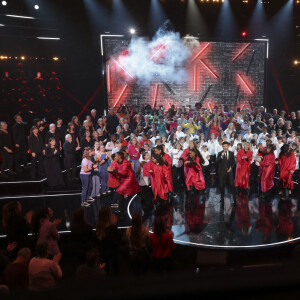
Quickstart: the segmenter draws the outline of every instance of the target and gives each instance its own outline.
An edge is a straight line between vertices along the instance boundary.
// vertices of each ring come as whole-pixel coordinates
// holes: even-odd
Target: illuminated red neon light
[[[213,110],[212,104],[209,103],[208,106],[210,110],[211,114]]]
[[[245,44],[247,45],[234,57],[232,61],[234,61],[243,54],[246,50],[251,44],[252,43],[247,43],[249,44]]]
[[[110,67],[108,63],[106,66],[107,83],[107,90],[109,94],[111,91],[111,87],[110,72]]]
[[[155,89],[153,101],[153,103],[152,107],[154,107],[155,104],[157,99],[158,91],[158,84],[156,84]]]
[[[127,88],[128,84],[126,84],[118,97],[113,106],[113,107],[117,107],[116,106],[122,97],[124,93]]]
[[[124,67],[113,58],[111,59],[126,73],[133,79],[135,78],[124,68]]]
[[[196,93],[197,89],[197,67],[198,66],[194,65],[194,90]]]
[[[203,60],[199,59],[199,60],[206,69],[212,74],[214,78],[218,78],[218,77],[212,70]]]
[[[207,43],[196,55],[192,60],[191,62],[194,62],[207,48],[210,44],[211,43]]]
[[[238,76],[240,80],[246,88],[251,94],[255,94],[253,92],[243,77],[239,74],[238,75]]]
[[[150,59],[152,60],[161,50],[162,49],[164,48],[167,43],[166,41],[152,56]]]

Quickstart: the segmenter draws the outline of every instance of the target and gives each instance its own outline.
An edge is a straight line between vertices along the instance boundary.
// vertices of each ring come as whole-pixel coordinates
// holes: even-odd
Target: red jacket
[[[171,234],[167,233],[163,233],[163,235],[161,241],[157,235],[153,233],[149,237],[152,249],[152,256],[155,258],[166,258],[170,256],[171,256],[172,251],[175,249],[175,245]]]

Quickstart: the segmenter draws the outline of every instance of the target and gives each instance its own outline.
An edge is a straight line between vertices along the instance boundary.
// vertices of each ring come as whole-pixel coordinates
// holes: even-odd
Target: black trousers
[[[75,179],[76,175],[76,165],[75,156],[73,155],[65,155],[64,160],[64,166],[65,164],[67,180],[71,180]]]
[[[43,154],[41,153],[38,154],[37,153],[35,157],[31,156],[31,176],[32,178],[36,178],[36,169],[38,172],[38,176],[41,177],[43,173],[44,170],[43,165]]]
[[[225,186],[227,183],[230,188],[233,195],[234,200],[236,196],[236,194],[234,184],[233,176],[233,172],[232,171],[228,173],[227,172],[224,174],[220,174],[219,172],[219,184],[221,196],[221,199],[224,199],[225,191]]]
[[[211,187],[211,180],[210,169],[210,165],[206,166],[202,166],[202,170],[205,181],[205,187]]]
[[[11,170],[12,172],[13,162],[13,155],[12,153],[8,153],[5,149],[2,149],[1,152],[2,156],[1,171],[3,174],[4,170]]]
[[[15,154],[15,164],[16,172],[18,172],[18,174],[21,170],[21,164],[23,164],[26,168],[27,166],[27,150],[28,150],[25,144],[20,144],[19,147],[16,147]]]

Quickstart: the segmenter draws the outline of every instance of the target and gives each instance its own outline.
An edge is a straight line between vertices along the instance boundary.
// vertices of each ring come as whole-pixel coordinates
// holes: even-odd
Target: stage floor
[[[216,187],[206,189],[206,194],[190,193],[183,191],[174,198],[171,203],[165,201],[154,206],[138,197],[126,199],[124,205],[126,212],[122,215],[118,215],[118,227],[130,227],[131,217],[136,211],[142,211],[145,224],[151,229],[155,218],[161,216],[165,219],[168,229],[172,230],[175,242],[187,245],[212,248],[253,248],[274,246],[300,239],[300,209],[298,204],[299,196],[299,190],[295,190],[292,200],[280,200],[278,195],[274,195],[266,199],[260,199],[257,194],[252,192],[249,196],[238,192],[235,203],[227,188],[224,202],[221,202],[220,195]],[[51,207],[54,212],[54,218],[59,218],[63,220],[59,227],[59,231],[69,231],[73,213],[80,205],[80,192],[72,193],[66,193],[42,195],[10,196],[0,198],[0,208],[10,200],[20,200],[24,213],[31,209],[35,210],[46,206]],[[87,221],[95,226],[100,208],[111,204],[111,194],[100,196],[90,207],[85,208]],[[112,208],[113,214],[118,209]],[[5,234],[3,228],[0,233]]]

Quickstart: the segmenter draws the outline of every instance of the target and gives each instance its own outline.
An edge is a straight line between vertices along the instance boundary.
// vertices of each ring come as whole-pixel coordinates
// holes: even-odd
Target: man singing
[[[226,141],[222,143],[223,151],[219,152],[217,157],[218,171],[219,183],[221,195],[221,201],[224,201],[225,187],[226,182],[227,182],[231,189],[233,196],[234,202],[235,200],[235,190],[233,176],[233,170],[235,167],[235,162],[234,153],[230,151],[229,150],[229,143]]]

